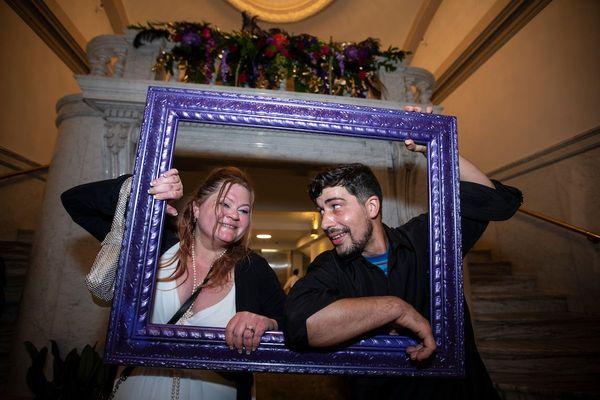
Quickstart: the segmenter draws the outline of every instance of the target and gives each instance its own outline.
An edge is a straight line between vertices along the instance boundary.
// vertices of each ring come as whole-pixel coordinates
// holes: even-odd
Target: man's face
[[[346,188],[337,186],[325,188],[316,201],[322,215],[321,227],[326,233],[339,255],[343,257],[355,254],[359,254],[363,252],[372,235],[373,228],[372,223],[368,216],[366,207],[353,195],[348,192]]]

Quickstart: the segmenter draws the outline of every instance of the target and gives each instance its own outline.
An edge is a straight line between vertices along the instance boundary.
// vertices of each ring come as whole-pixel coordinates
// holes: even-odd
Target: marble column
[[[37,234],[20,310],[19,322],[11,349],[11,361],[8,394],[20,396],[30,395],[25,382],[26,370],[31,363],[23,345],[23,341],[32,341],[37,348],[49,345],[49,340],[56,340],[64,357],[73,347],[80,348],[86,344],[103,343],[109,308],[96,305],[83,284],[84,276],[92,262],[99,247],[97,241],[70,220],[60,202],[60,193],[75,185],[105,178],[102,151],[105,128],[104,115],[84,103],[81,95],[72,95],[62,98],[57,104],[57,124],[59,132],[55,153],[48,176],[42,214],[43,221]]]

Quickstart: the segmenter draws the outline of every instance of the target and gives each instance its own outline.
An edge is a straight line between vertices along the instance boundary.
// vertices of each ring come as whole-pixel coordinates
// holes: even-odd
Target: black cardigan
[[[285,295],[278,281],[275,273],[265,259],[254,252],[250,252],[249,256],[245,258],[235,266],[236,311],[247,311],[268,317],[276,320],[281,330],[284,325],[284,309]],[[101,242],[110,230],[118,199],[120,188],[129,175],[125,175],[118,178],[80,185],[68,190],[61,195],[61,202],[73,220]],[[161,254],[167,250],[179,241],[174,229],[166,228],[163,233],[161,245]]]

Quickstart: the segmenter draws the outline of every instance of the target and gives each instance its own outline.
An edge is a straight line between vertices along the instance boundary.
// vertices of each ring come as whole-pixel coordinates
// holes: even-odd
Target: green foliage
[[[379,96],[385,89],[378,77],[379,68],[383,68],[387,71],[394,71],[407,53],[395,47],[382,51],[378,39],[368,38],[358,43],[332,41],[326,42],[308,34],[291,35],[280,29],[261,30],[257,25],[239,32],[224,33],[205,22],[194,23],[184,21],[167,23],[151,22],[146,25],[129,26],[139,31],[134,40],[135,48],[158,39],[165,39],[173,44],[168,51],[164,51],[160,54],[154,67],[155,71],[173,76],[180,76],[184,82],[203,83],[276,89],[288,80],[296,91],[351,96],[356,97]]]
[[[104,364],[101,357],[96,351],[94,346],[86,345],[79,355],[77,349],[71,350],[63,361],[58,346],[55,341],[51,341],[51,353],[53,358],[52,367],[53,372],[52,380],[48,380],[44,371],[48,354],[48,348],[44,347],[39,350],[28,340],[24,344],[32,362],[27,372],[26,381],[36,400],[83,400],[87,399],[94,400],[106,398],[111,391],[115,375],[115,368]]]

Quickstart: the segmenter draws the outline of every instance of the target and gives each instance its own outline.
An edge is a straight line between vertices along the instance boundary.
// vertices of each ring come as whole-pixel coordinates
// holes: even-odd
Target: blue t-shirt
[[[388,261],[389,247],[388,245],[388,250],[386,253],[370,257],[365,257],[365,259],[382,270],[387,277],[388,275]]]

